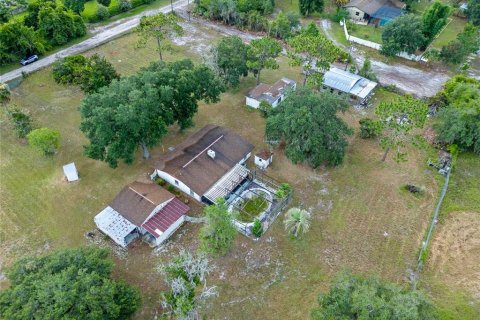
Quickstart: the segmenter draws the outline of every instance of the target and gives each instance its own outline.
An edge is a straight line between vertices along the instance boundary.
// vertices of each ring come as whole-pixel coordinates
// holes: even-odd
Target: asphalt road
[[[29,65],[21,67],[12,71],[6,73],[0,76],[0,82],[8,82],[22,76],[22,72],[30,73],[42,69],[67,56],[73,55],[81,53],[105,43],[117,37],[132,31],[139,23],[141,17],[143,16],[156,14],[160,12],[167,13],[171,11],[170,3],[169,5],[156,9],[148,10],[134,16],[118,20],[106,25],[93,29],[92,32],[93,36],[86,40],[51,55],[45,57]],[[173,3],[174,10],[186,6],[189,0],[180,0]]]

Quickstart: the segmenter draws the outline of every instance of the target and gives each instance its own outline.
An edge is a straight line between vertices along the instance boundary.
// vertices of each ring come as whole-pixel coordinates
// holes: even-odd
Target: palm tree
[[[306,233],[310,227],[310,222],[311,216],[309,212],[305,210],[298,208],[292,208],[287,211],[284,222],[285,230],[296,237],[297,237]]]

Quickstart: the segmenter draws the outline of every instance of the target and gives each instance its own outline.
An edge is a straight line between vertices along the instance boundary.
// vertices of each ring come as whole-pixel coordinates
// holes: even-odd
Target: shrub
[[[267,117],[269,112],[271,111],[272,107],[267,101],[263,100],[262,100],[259,105],[259,109],[261,112],[262,116],[266,118]]]
[[[376,137],[381,133],[382,127],[381,122],[368,118],[364,118],[359,121],[360,125],[360,137],[364,139],[372,138]]]
[[[112,0],[97,0],[98,4],[107,7],[110,5],[111,1]]]
[[[0,83],[0,103],[5,103],[9,101],[10,99],[10,94],[11,96],[10,90],[8,84],[4,83]]]
[[[134,8],[144,4],[145,3],[144,0],[131,0],[132,9],[133,8]]]
[[[282,183],[277,191],[276,190],[275,197],[277,199],[282,199],[286,197],[292,190],[292,187],[287,183]]]
[[[122,12],[126,12],[132,9],[132,3],[128,0],[119,0],[119,10]]]
[[[335,13],[332,17],[332,20],[337,23],[345,19],[346,20],[349,16],[349,15],[348,11],[342,8],[337,8],[336,12]]]
[[[27,135],[32,129],[32,121],[30,115],[27,114],[23,112],[17,108],[14,108],[13,110],[9,112],[9,116],[12,121],[14,125],[14,129],[16,133],[19,138],[25,138]]]
[[[172,193],[176,192],[175,191],[175,187],[172,185],[168,185],[167,190]]]
[[[252,229],[252,234],[256,237],[258,238],[259,237],[263,234],[263,228],[261,222],[257,219],[255,219]]]
[[[153,2],[154,1],[156,0],[143,0],[144,5],[145,4],[149,4]]]
[[[47,128],[40,128],[32,131],[26,136],[30,145],[43,151],[45,155],[53,154],[60,145],[60,133],[56,130],[51,129]]]
[[[98,6],[95,16],[96,21],[102,21],[107,19],[110,17],[110,13],[109,9],[105,6],[99,3]]]

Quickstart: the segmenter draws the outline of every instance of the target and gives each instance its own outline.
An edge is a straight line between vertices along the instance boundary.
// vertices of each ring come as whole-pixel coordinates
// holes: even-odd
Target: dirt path
[[[43,58],[36,62],[26,66],[21,67],[10,72],[4,74],[0,76],[0,82],[7,82],[15,79],[21,77],[22,72],[30,73],[42,69],[67,56],[81,53],[100,45],[129,32],[138,25],[141,17],[147,15],[152,15],[160,12],[167,13],[171,11],[170,3],[169,5],[156,9],[148,10],[134,16],[122,19],[100,27],[94,28],[91,32],[95,35],[88,39],[49,56]],[[174,9],[179,9],[187,5],[187,0],[178,0],[173,5]]]
[[[372,63],[372,68],[381,85],[394,85],[401,90],[419,97],[427,97],[435,95],[450,76],[444,72],[439,72],[431,70],[427,71],[400,64],[388,64],[375,60],[371,59]],[[337,46],[345,48],[345,46],[337,41],[330,33],[331,22],[327,20],[321,20],[321,26],[328,38],[332,40]],[[352,56],[356,62],[360,67],[365,59],[364,52],[352,46],[350,51]]]

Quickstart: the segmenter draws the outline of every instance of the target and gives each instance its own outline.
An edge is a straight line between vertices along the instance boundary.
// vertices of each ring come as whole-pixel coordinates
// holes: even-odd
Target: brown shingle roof
[[[401,2],[397,0],[352,0],[344,7],[355,7],[368,14],[372,15],[380,9],[383,6],[397,8],[401,9],[405,7],[405,3]]]
[[[136,226],[140,226],[158,205],[171,199],[175,196],[164,189],[153,183],[133,182],[122,189],[110,204],[111,207]]]
[[[184,183],[200,196],[210,189],[215,183],[229,171],[249,153],[253,150],[253,145],[238,135],[223,127],[214,125],[207,125],[178,145],[175,150],[159,157],[155,163],[155,169],[166,172]],[[210,149],[215,152],[215,159],[210,158],[206,152]]]
[[[262,100],[266,100],[270,103],[273,103],[287,88],[292,87],[296,81],[285,78],[283,78],[278,81],[272,85],[264,84],[262,83],[258,85],[249,92],[247,96],[254,99],[259,101]]]

